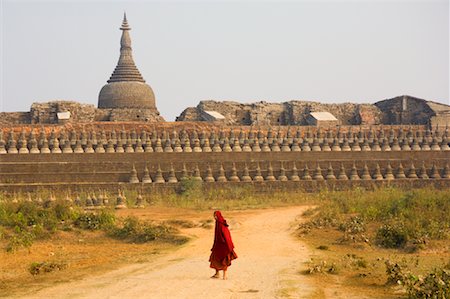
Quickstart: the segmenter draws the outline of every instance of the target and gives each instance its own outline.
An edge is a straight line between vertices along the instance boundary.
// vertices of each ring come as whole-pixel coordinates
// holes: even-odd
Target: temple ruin
[[[338,120],[334,122],[324,122],[325,126],[348,125],[378,125],[382,124],[397,125],[406,125],[415,124],[444,127],[450,123],[450,106],[435,102],[406,95],[384,100],[371,104],[345,103],[325,103],[295,100],[281,103],[273,103],[263,101],[245,104],[233,101],[216,101],[210,100],[202,101],[195,107],[188,107],[177,117],[176,121],[212,121],[205,117],[205,111],[215,112],[224,116],[222,123],[230,125],[311,125],[311,113],[329,113]]]
[[[122,32],[120,54],[119,60],[115,69],[110,78],[100,91],[98,101],[98,108],[110,112],[108,120],[112,121],[116,120],[127,121],[163,121],[163,118],[160,116],[155,104],[155,97],[152,88],[146,83],[135,64],[132,56],[131,39],[129,34],[130,28],[125,14],[121,28]]]
[[[249,127],[222,129],[212,126],[201,131],[180,129],[169,131],[143,128],[137,131],[132,125],[131,129],[111,130],[105,131],[64,129],[54,130],[15,128],[0,130],[0,185],[4,191],[31,191],[41,188],[70,190],[74,192],[82,190],[113,190],[128,188],[139,188],[147,190],[158,190],[162,187],[174,189],[184,178],[191,178],[203,183],[206,188],[216,185],[220,187],[227,186],[250,185],[273,190],[298,189],[309,191],[326,189],[337,190],[356,187],[371,188],[383,186],[405,186],[409,188],[432,185],[446,188],[450,186],[450,161],[449,130],[431,130],[422,126],[357,128],[350,126],[336,130],[299,127],[258,129]]]
[[[29,112],[0,112],[0,188],[4,193],[29,192],[42,189],[97,193],[106,190],[112,192],[127,189],[139,189],[141,193],[178,188],[183,180],[195,180],[202,184],[202,188],[220,188],[228,186],[254,186],[258,191],[271,190],[343,190],[357,187],[374,189],[383,186],[395,186],[406,188],[429,186],[447,189],[450,185],[450,149],[449,144],[450,106],[405,95],[371,104],[344,103],[340,104],[328,104],[306,101],[292,101],[281,103],[258,102],[247,104],[230,101],[201,101],[197,107],[186,108],[174,122],[165,122],[157,110],[153,90],[145,81],[133,60],[128,20],[124,15],[119,60],[110,78],[100,91],[97,106],[70,101],[52,101],[45,103],[33,103]]]
[[[160,122],[164,121],[156,107],[154,91],[146,82],[136,66],[132,55],[131,40],[129,32],[131,30],[125,14],[120,28],[122,35],[120,43],[120,54],[118,62],[106,85],[101,88],[98,98],[98,108],[91,104],[85,104],[74,101],[60,100],[56,100],[43,103],[33,103],[29,112],[0,112],[0,125],[17,124],[51,124],[78,123],[86,123],[98,121],[127,121],[150,122]],[[62,120],[61,115],[66,115]]]

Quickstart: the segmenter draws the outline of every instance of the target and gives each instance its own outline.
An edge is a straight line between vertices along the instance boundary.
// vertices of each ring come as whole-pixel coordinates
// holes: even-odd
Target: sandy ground
[[[314,298],[313,280],[299,273],[311,256],[308,248],[292,235],[293,223],[307,207],[303,206],[256,211],[249,214],[236,214],[229,217],[224,213],[224,217],[228,220],[238,256],[228,271],[228,280],[209,278],[215,271],[209,268],[208,260],[213,237],[213,230],[198,228],[184,230],[194,239],[183,247],[152,262],[131,265],[97,276],[91,276],[81,280],[61,284],[47,288],[20,298],[178,298]]]

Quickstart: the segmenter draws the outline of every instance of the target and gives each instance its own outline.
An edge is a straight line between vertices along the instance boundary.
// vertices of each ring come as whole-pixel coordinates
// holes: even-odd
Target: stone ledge
[[[221,183],[203,183],[202,187],[205,191],[214,189],[214,190],[230,188],[251,188],[252,192],[259,193],[278,191],[295,191],[314,192],[326,190],[333,191],[339,191],[350,190],[358,187],[368,190],[374,190],[385,187],[393,187],[408,190],[426,187],[442,189],[450,189],[450,180],[446,179],[426,180],[418,180],[406,179],[408,180],[376,181],[336,181],[332,183],[325,181],[274,182],[255,182],[245,183],[241,182],[237,183],[233,182]],[[119,183],[98,183],[94,184],[88,183],[65,183],[53,184],[0,184],[0,188],[6,193],[23,192],[33,192],[39,190],[46,190],[50,192],[62,191],[79,192],[98,192],[99,190],[113,192],[117,192],[117,190],[138,190],[144,193],[151,194],[161,192],[174,191],[178,188],[179,184],[141,184]]]

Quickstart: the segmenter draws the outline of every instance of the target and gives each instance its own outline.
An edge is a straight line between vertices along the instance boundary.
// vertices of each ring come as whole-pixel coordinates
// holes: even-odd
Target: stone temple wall
[[[0,112],[0,125],[3,126],[13,125],[22,124],[29,124],[31,123],[31,119],[30,112]]]
[[[373,105],[369,104],[356,104],[352,103],[332,104],[326,104],[317,102],[299,101],[292,101],[281,103],[276,103],[258,102],[249,104],[245,104],[229,101],[201,101],[197,107],[190,107],[184,110],[176,121],[204,121],[201,117],[201,112],[210,110],[218,112],[225,116],[228,124],[233,125],[308,125],[306,118],[310,112],[329,112],[335,116],[341,125],[375,125],[381,123],[381,111]]]
[[[86,104],[82,104],[77,102],[69,101],[50,101],[52,102],[40,103],[33,103],[30,110],[31,118],[31,123],[35,124],[39,124],[46,123],[53,124],[58,123],[57,112],[65,112],[69,111],[71,113],[70,122],[91,122],[95,120],[96,113],[96,109],[94,105]]]
[[[346,131],[320,130],[314,131],[298,127],[297,130],[277,131],[270,129],[266,131],[252,129],[236,131],[147,131],[124,130],[118,131],[36,131],[30,132],[0,131],[0,188],[11,191],[32,190],[44,187],[56,187],[77,190],[85,188],[92,189],[138,186],[154,186],[167,185],[174,189],[183,178],[191,178],[209,184],[260,184],[272,188],[306,189],[313,188],[351,188],[355,186],[372,186],[398,184],[409,187],[433,185],[442,188],[450,188],[450,151],[448,130],[433,131],[408,128],[395,129],[376,127],[366,130],[354,128]]]
[[[132,121],[137,122],[141,121],[148,122],[163,122],[164,120],[159,114],[159,112],[155,109],[151,109],[129,108],[117,108],[113,109],[97,109],[100,110],[109,110],[109,117],[108,121]]]
[[[401,96],[381,101],[372,104],[361,104],[351,103],[329,104],[305,101],[292,101],[281,103],[274,103],[260,102],[245,104],[229,101],[202,101],[195,107],[187,108],[177,117],[177,121],[205,121],[202,117],[202,111],[216,111],[225,116],[227,125],[307,125],[306,118],[310,112],[329,112],[337,118],[340,125],[375,125],[379,124],[398,125],[406,124],[411,125],[429,125],[445,127],[450,124],[450,106],[409,96]]]
[[[375,104],[379,109],[383,111],[383,123],[388,124],[410,123],[413,124],[428,124],[431,116],[435,115],[432,109],[428,106],[426,101],[420,99],[409,97],[396,97],[396,98],[378,102]]]
[[[374,104],[382,111],[382,124],[411,124],[437,126],[444,127],[450,125],[450,106],[409,96],[400,96],[395,98],[381,101]]]
[[[0,113],[0,124],[4,125],[19,124],[57,124],[62,122],[58,120],[57,112],[65,112],[69,111],[71,115],[70,119],[63,122],[76,123],[90,123],[98,121],[109,121],[113,122],[120,121],[147,122],[165,122],[156,109],[125,108],[105,109],[97,109],[94,105],[88,104],[84,104],[72,101],[51,101],[43,103],[33,103],[29,112],[4,112]]]
[[[444,127],[450,124],[450,106],[408,96],[402,96],[369,104],[344,103],[338,104],[326,104],[317,102],[299,101],[292,101],[281,103],[258,102],[247,104],[229,101],[202,101],[195,107],[188,107],[177,117],[177,121],[206,122],[203,116],[205,111],[217,111],[225,117],[221,124],[229,126],[243,125],[264,126],[280,126],[308,125],[306,118],[310,112],[331,112],[338,120],[338,124],[342,126],[349,125],[357,125],[368,126],[381,124],[398,125],[406,124],[411,125],[427,125]],[[25,124],[58,124],[57,112],[71,111],[70,123],[117,122],[155,123],[164,122],[158,111],[152,108],[119,108],[97,109],[92,105],[69,101],[54,101],[45,103],[34,103],[29,112],[0,112],[0,125]]]
[[[430,126],[434,128],[436,127],[440,127],[444,128],[450,126],[450,111],[447,113],[442,113],[435,116],[432,116],[430,119]]]

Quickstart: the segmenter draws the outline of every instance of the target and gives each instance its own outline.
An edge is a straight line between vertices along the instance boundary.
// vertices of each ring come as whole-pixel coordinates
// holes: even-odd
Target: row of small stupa
[[[110,201],[106,193],[102,192],[98,192],[98,196],[95,195],[95,192],[90,193],[82,200],[79,195],[73,199],[67,194],[63,201],[71,205],[82,207],[86,209],[95,209],[113,205],[116,209],[120,209],[127,208],[127,200],[125,196],[119,191],[117,197],[115,201]],[[12,200],[13,203],[17,203],[22,201],[27,202],[31,202],[48,207],[52,205],[58,201],[53,194],[44,200],[40,196],[32,197],[30,193],[28,196],[24,198],[17,199],[15,196]],[[136,198],[134,202],[134,207],[140,208],[144,207],[146,202],[141,194],[139,193]]]
[[[313,134],[309,131],[303,132],[299,130],[294,134],[289,131],[285,133],[269,131],[265,135],[262,131],[254,132],[246,132],[242,130],[237,133],[233,131],[205,132],[194,131],[190,133],[185,131],[168,133],[164,131],[160,133],[142,131],[138,134],[135,130],[130,132],[122,131],[118,134],[113,130],[107,133],[103,131],[96,133],[83,131],[79,134],[74,131],[67,133],[57,133],[53,130],[48,137],[43,131],[36,135],[33,131],[27,135],[23,130],[17,137],[12,130],[7,134],[6,139],[0,131],[0,154],[11,153],[89,153],[152,152],[241,152],[336,151],[407,151],[450,150],[449,145],[450,138],[447,129],[443,131],[416,131],[390,130],[387,134],[384,130],[375,131],[343,132],[337,131],[317,132]]]
[[[207,182],[248,182],[281,181],[320,180],[383,180],[406,179],[450,179],[450,169],[448,163],[441,169],[434,163],[428,170],[424,162],[422,162],[421,168],[417,169],[412,162],[406,171],[401,163],[394,170],[389,162],[383,170],[377,162],[375,169],[370,170],[366,163],[359,170],[354,162],[350,171],[346,170],[342,163],[338,170],[335,170],[330,163],[327,169],[323,170],[318,162],[315,168],[311,170],[306,163],[303,169],[298,169],[295,162],[291,165],[290,169],[286,169],[283,162],[279,162],[281,163],[279,170],[275,172],[270,162],[266,169],[262,170],[259,163],[250,170],[247,164],[245,164],[242,172],[237,170],[235,163],[232,163],[231,168],[227,172],[222,163],[217,170],[213,170],[209,164],[203,174],[197,164],[193,170],[189,172],[184,164],[178,175],[172,164],[164,173],[159,165],[156,171],[151,176],[147,166],[146,166],[140,180],[134,164],[130,174],[128,183],[177,183],[182,179],[191,177],[196,180]]]

